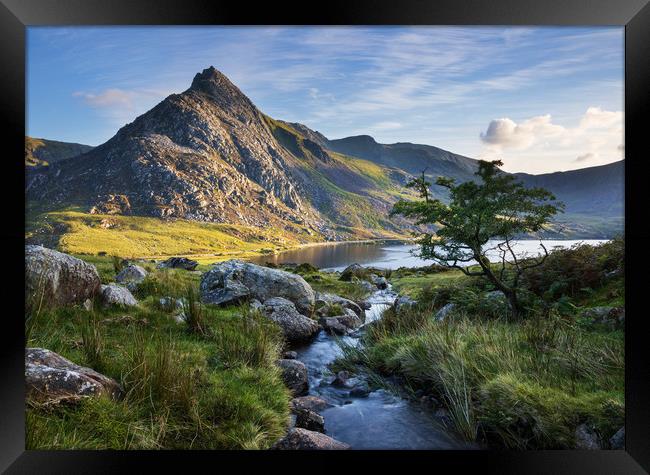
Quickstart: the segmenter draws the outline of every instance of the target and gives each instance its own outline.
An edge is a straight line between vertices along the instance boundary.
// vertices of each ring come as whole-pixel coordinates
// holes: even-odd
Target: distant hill
[[[75,143],[70,143],[44,139],[34,138],[25,135],[25,166],[29,167],[44,166],[85,153],[93,148],[92,146]]]

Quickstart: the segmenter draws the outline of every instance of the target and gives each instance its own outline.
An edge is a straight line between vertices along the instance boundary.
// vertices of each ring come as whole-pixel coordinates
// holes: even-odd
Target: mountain
[[[478,161],[432,146],[407,143],[380,144],[367,135],[332,140],[302,124],[285,122],[265,115],[222,73],[211,67],[195,75],[190,87],[182,93],[170,95],[153,108],[122,128],[107,142],[80,155],[53,161],[49,167],[28,167],[26,190],[29,201],[52,210],[73,207],[87,213],[101,215],[114,214],[242,225],[262,229],[281,229],[300,242],[362,238],[407,236],[415,228],[403,219],[388,216],[394,202],[401,198],[414,198],[413,191],[403,188],[410,178],[424,170],[430,179],[442,175],[465,181],[474,179]],[[623,162],[569,172],[540,175],[516,174],[528,186],[544,186],[567,203],[567,213],[546,231],[548,236],[600,237],[618,232],[622,227],[622,194]],[[433,185],[433,195],[445,200],[442,189]]]
[[[624,168],[624,160],[608,164],[576,170],[536,175],[517,173],[516,177],[528,187],[542,187],[552,192],[557,199],[565,203],[565,212],[555,219],[556,224],[555,231],[547,235],[555,234],[565,237],[596,238],[606,238],[623,232],[624,228],[625,179]]]
[[[558,215],[553,226],[545,233],[547,237],[567,237],[598,238],[607,237],[623,231],[624,201],[624,160],[605,165],[569,171],[535,175],[520,173],[514,174],[526,187],[541,187],[549,190],[561,201],[565,203],[565,213]],[[362,135],[333,140],[323,138],[320,143],[325,147],[347,155],[360,157],[378,164],[403,170],[413,175],[421,174],[422,170],[432,183],[437,176],[447,176],[462,182],[474,179],[479,161],[432,146],[407,143],[381,144],[368,135]],[[432,190],[433,195],[442,199],[446,198],[444,190],[433,185]],[[315,137],[323,136],[315,132]]]
[[[96,214],[126,214],[283,228],[291,232],[337,240],[351,237],[388,235],[400,232],[402,228],[386,217],[391,206],[403,192],[402,187],[409,177],[401,170],[391,170],[363,160],[328,151],[287,123],[275,120],[261,113],[247,97],[219,71],[211,67],[195,76],[189,89],[179,94],[172,94],[152,109],[123,127],[107,142],[79,156],[54,163],[46,169],[38,169],[28,175],[27,192],[30,199],[56,206],[79,205]]]
[[[473,179],[473,175],[477,169],[477,161],[433,146],[408,143],[378,144],[372,136],[362,135],[327,141],[327,146],[332,150],[349,155],[363,158],[388,167],[398,168],[414,175],[420,174],[424,169],[428,175],[443,175],[462,181]]]
[[[82,154],[92,149],[92,146],[75,143],[71,143],[35,138],[25,136],[25,167],[46,166],[52,163]]]

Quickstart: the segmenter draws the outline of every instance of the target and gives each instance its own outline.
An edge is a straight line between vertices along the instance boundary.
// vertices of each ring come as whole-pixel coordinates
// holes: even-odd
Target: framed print
[[[187,469],[189,463],[296,464],[291,458],[335,468],[349,462],[476,469],[493,473],[646,473],[650,469],[647,353],[642,313],[643,255],[649,241],[641,144],[648,105],[649,7],[645,1],[491,2],[331,2],[313,10],[288,4],[255,6],[202,2],[3,1],[1,14],[6,183],[24,191],[24,208],[7,201],[12,220],[4,226],[7,266],[1,467],[9,473],[107,473],[156,467]]]

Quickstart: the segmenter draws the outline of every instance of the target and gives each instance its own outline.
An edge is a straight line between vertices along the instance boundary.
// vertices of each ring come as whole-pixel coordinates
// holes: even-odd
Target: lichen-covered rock
[[[365,278],[368,272],[366,268],[357,263],[353,263],[344,269],[340,275],[339,280],[344,281],[352,281],[353,277],[361,278]]]
[[[612,326],[624,325],[625,321],[625,307],[598,306],[600,307],[595,307],[589,308],[583,311],[582,316],[591,320],[592,323],[600,324],[604,324]]]
[[[373,273],[370,277],[370,279],[371,283],[375,285],[378,289],[383,290],[387,288],[388,286],[388,282],[386,278],[382,276],[378,276],[374,274]]]
[[[610,448],[614,450],[625,450],[625,428],[623,425],[609,440]]]
[[[306,341],[314,337],[319,332],[320,328],[316,321],[299,313],[294,304],[288,300],[281,297],[275,297],[265,301],[261,309],[263,315],[278,324],[281,328],[286,339],[290,342]]]
[[[345,335],[349,329],[339,321],[337,317],[322,317],[319,321],[325,331],[330,334],[337,335]]]
[[[272,297],[282,297],[294,303],[299,312],[309,315],[313,309],[315,297],[313,289],[301,276],[284,271],[261,266],[237,260],[230,260],[215,265],[212,269],[203,275],[200,286],[202,302],[221,305],[236,302],[246,298],[256,299],[263,302]]]
[[[291,408],[292,412],[296,413],[301,410],[309,410],[317,412],[323,410],[331,405],[325,400],[316,396],[307,395],[309,396],[305,396],[297,397],[291,400]]]
[[[116,279],[117,283],[134,284],[138,284],[144,280],[148,274],[146,270],[140,266],[131,264],[124,268],[117,274]]]
[[[324,417],[314,411],[306,409],[296,411],[296,418],[295,427],[300,428],[306,429],[312,431],[323,433],[325,432],[324,421]]]
[[[445,319],[455,310],[456,306],[454,303],[448,303],[440,309],[439,309],[434,318],[439,321],[441,321]]]
[[[64,305],[82,303],[87,299],[92,299],[100,290],[100,279],[97,271],[94,266],[72,256],[40,246],[32,245],[25,245],[25,293],[27,305],[35,299],[42,300],[45,304]]]
[[[166,260],[159,263],[157,267],[160,268],[169,268],[182,269],[192,271],[198,266],[198,262],[184,257],[171,257]]]
[[[417,304],[417,301],[409,297],[404,295],[405,296],[399,296],[395,301],[393,305],[396,311],[399,311],[405,308],[407,308],[413,306]]]
[[[575,432],[575,436],[576,448],[584,450],[596,450],[601,449],[600,439],[595,431],[590,427],[586,424],[581,424],[576,428]]]
[[[275,363],[281,368],[282,374],[282,378],[285,384],[292,392],[294,396],[301,396],[306,394],[309,388],[308,377],[308,373],[305,364],[300,361],[292,359],[280,359]]]
[[[119,397],[123,391],[116,381],[89,368],[80,366],[47,349],[37,348],[25,348],[25,378],[28,400],[42,404],[56,404],[62,402],[76,402],[82,398],[103,395],[114,397]]]
[[[331,293],[316,293],[315,298],[315,304],[320,313],[327,312],[328,309],[335,305],[338,305],[344,309],[351,309],[357,316],[362,317],[364,313],[364,311],[358,304],[353,301]]]
[[[116,284],[110,284],[106,285],[101,285],[101,294],[102,304],[105,306],[121,306],[125,307],[132,306],[137,306],[138,302],[127,288]]]
[[[300,428],[292,428],[285,437],[278,441],[272,448],[276,450],[345,450],[351,447],[347,444],[343,443],[321,433]]]

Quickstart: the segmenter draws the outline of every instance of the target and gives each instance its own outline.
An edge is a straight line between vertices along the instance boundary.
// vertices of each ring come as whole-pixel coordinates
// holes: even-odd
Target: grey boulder
[[[295,411],[296,417],[295,427],[306,429],[312,431],[323,433],[325,432],[325,424],[323,416],[314,411],[306,409]]]
[[[280,440],[271,448],[277,450],[345,450],[351,447],[347,444],[343,443],[321,433],[300,428],[292,428],[285,437]]]
[[[124,268],[117,274],[116,278],[116,282],[125,284],[130,290],[135,290],[138,284],[144,280],[148,274],[146,270],[140,266],[132,264]]]
[[[386,289],[388,286],[388,282],[386,278],[382,276],[378,276],[374,274],[373,273],[370,277],[371,282],[379,289],[382,290]]]
[[[338,305],[344,309],[351,309],[357,316],[362,317],[364,313],[364,311],[358,304],[353,301],[331,293],[316,293],[315,298],[315,303],[320,312],[325,311],[335,305]]]
[[[616,450],[625,450],[625,428],[623,425],[609,440],[610,448]]]
[[[101,285],[101,298],[103,306],[123,306],[121,307],[137,306],[138,302],[127,288],[116,284],[110,284],[106,285]]]
[[[265,267],[237,260],[229,260],[215,265],[212,269],[204,274],[201,280],[200,289],[203,302],[219,305],[223,304],[234,303],[246,298],[256,299],[263,302],[272,297],[282,297],[294,303],[299,312],[309,315],[313,309],[315,295],[311,287],[301,276],[284,271]]]
[[[280,326],[286,339],[290,342],[305,341],[311,339],[319,332],[320,328],[316,321],[299,313],[294,304],[290,301],[281,297],[275,297],[265,301],[261,308],[262,314],[267,318],[273,321]]]
[[[160,268],[171,268],[182,269],[192,271],[198,266],[198,262],[184,257],[171,257],[166,260],[159,263],[157,267]]]
[[[282,370],[282,378],[285,384],[292,392],[293,396],[301,396],[306,394],[309,386],[308,381],[308,373],[305,364],[298,360],[286,359],[281,359],[276,362],[277,366]]]
[[[439,321],[441,321],[445,319],[456,309],[456,305],[453,303],[448,303],[440,309],[439,309],[434,318]]]
[[[601,449],[600,439],[594,430],[586,424],[582,424],[577,427],[575,431],[575,435],[576,449],[589,450],[596,450]]]
[[[25,380],[27,392],[27,398],[31,401],[43,404],[56,404],[62,402],[76,402],[83,398],[104,395],[116,398],[121,395],[122,389],[116,381],[89,368],[80,366],[47,349],[37,348],[25,348]]]
[[[302,410],[308,410],[317,412],[323,410],[331,405],[325,400],[316,396],[307,395],[309,396],[303,396],[297,397],[291,400],[291,408],[292,412],[296,413]]]
[[[36,245],[25,245],[25,294],[28,304],[35,298],[49,304],[64,305],[82,303],[87,299],[92,299],[100,290],[100,280],[96,267],[70,255]]]

